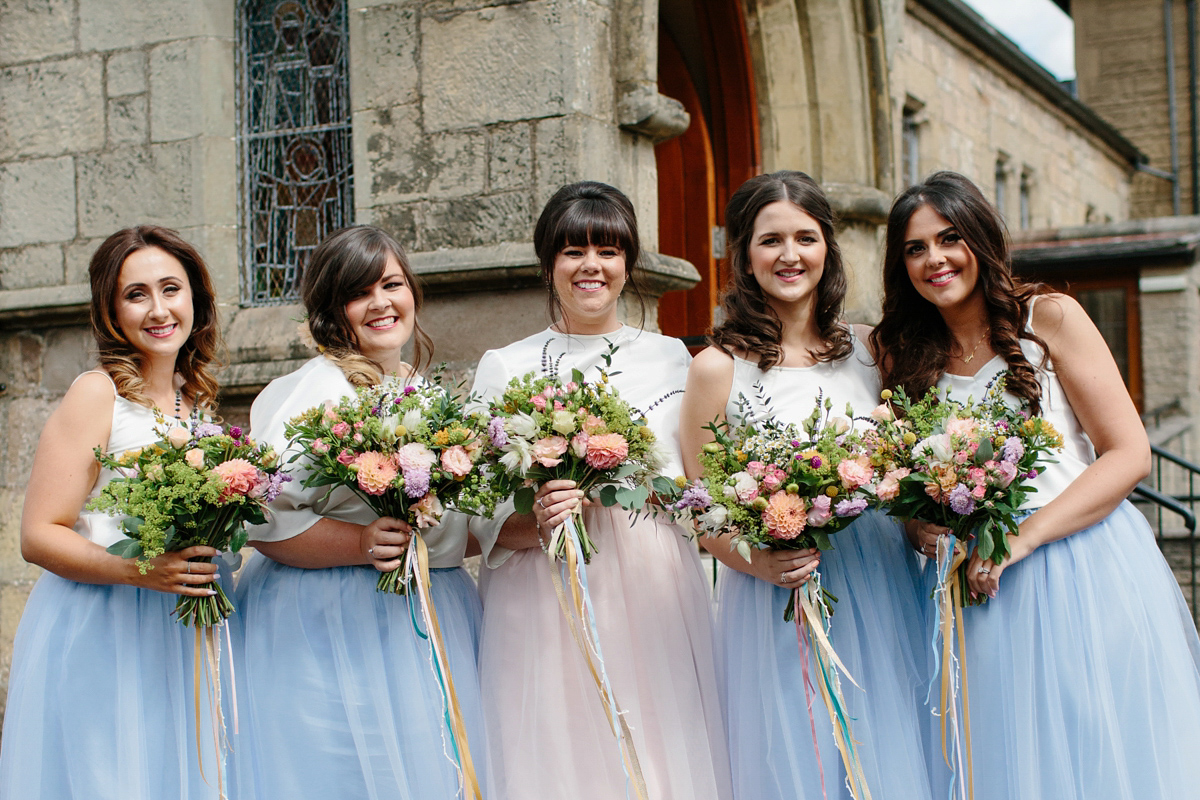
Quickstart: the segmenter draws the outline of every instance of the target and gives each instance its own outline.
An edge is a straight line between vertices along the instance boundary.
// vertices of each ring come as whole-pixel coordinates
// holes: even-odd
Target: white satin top
[[[1020,345],[1025,356],[1035,368],[1042,394],[1040,415],[1051,423],[1064,438],[1064,447],[1062,452],[1052,456],[1058,463],[1048,464],[1046,470],[1031,484],[1037,488],[1021,506],[1021,510],[1032,510],[1046,505],[1064,491],[1095,459],[1095,453],[1091,443],[1075,415],[1056,375],[1049,357],[1037,344],[1027,339],[1020,339]],[[988,384],[1008,366],[1001,356],[995,356],[972,377],[944,373],[937,384],[940,389],[949,387],[952,398],[964,401],[971,397],[978,400],[986,394]],[[1019,408],[1022,402],[1010,393],[1005,393],[1006,400],[1011,407]],[[1033,302],[1029,312],[1032,320]],[[1031,321],[1026,328],[1032,331]]]
[[[306,473],[303,459],[287,464],[296,449],[288,450],[288,441],[284,431],[287,422],[308,409],[355,395],[355,389],[336,365],[323,356],[317,356],[295,371],[271,382],[256,398],[251,407],[251,435],[258,441],[271,444],[280,455],[286,468],[294,478],[283,484],[277,499],[271,504],[268,522],[264,525],[250,527],[250,539],[264,541],[282,541],[303,533],[325,517],[366,526],[378,516],[357,494],[347,487],[336,487],[331,493],[328,486],[308,488],[302,486]],[[466,549],[467,525],[465,515],[447,511],[440,525],[420,531],[429,549],[431,568],[450,568],[460,566]]]

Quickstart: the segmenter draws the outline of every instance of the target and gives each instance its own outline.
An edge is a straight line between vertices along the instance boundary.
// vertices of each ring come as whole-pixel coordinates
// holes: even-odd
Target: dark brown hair
[[[558,253],[566,246],[585,247],[589,245],[621,248],[624,254],[626,283],[633,291],[641,306],[642,296],[634,271],[640,256],[640,242],[635,211],[629,197],[614,187],[597,181],[582,181],[563,186],[550,198],[537,221],[534,232],[534,245],[548,293],[548,311],[553,321],[562,317],[562,308],[554,286],[554,266]]]
[[[90,316],[92,331],[97,344],[100,366],[110,374],[120,396],[147,407],[152,404],[143,393],[143,356],[126,338],[117,322],[116,305],[121,269],[128,257],[139,250],[155,247],[174,257],[184,267],[192,297],[193,313],[192,331],[176,357],[175,370],[184,381],[180,389],[196,406],[212,409],[216,406],[218,384],[210,369],[216,362],[223,346],[219,333],[215,294],[207,267],[199,253],[174,230],[154,225],[141,225],[120,230],[106,239],[95,252],[89,264],[89,277],[91,289]]]
[[[888,218],[883,273],[884,296],[881,321],[870,336],[880,360],[883,387],[902,387],[911,398],[919,398],[940,379],[958,346],[937,308],[919,293],[910,279],[905,261],[905,243],[909,219],[920,207],[929,206],[953,225],[976,259],[990,333],[989,345],[1008,365],[1007,391],[1030,402],[1034,414],[1039,412],[1041,393],[1035,370],[1020,347],[1020,338],[1034,341],[1046,352],[1046,344],[1027,327],[1030,300],[1044,289],[1040,284],[1020,284],[1012,277],[1007,230],[1000,215],[970,180],[954,172],[940,171],[902,193],[894,202]]]
[[[781,320],[769,304],[750,267],[749,248],[757,216],[764,207],[780,200],[787,200],[818,221],[826,246],[826,254],[822,276],[816,288],[815,323],[825,348],[810,354],[819,361],[835,361],[847,357],[854,350],[851,332],[842,321],[843,304],[847,291],[847,281],[840,250],[835,238],[832,208],[820,187],[805,172],[780,171],[750,178],[733,193],[726,210],[726,223],[730,245],[730,277],[720,299],[725,318],[708,337],[712,344],[727,353],[738,350],[757,356],[760,369],[767,370],[783,360]]]
[[[389,254],[396,259],[414,298],[413,368],[418,371],[432,354],[432,341],[419,324],[419,312],[423,305],[423,294],[401,245],[386,232],[373,226],[360,225],[340,229],[323,240],[315,249],[303,275],[301,293],[308,316],[308,325],[313,339],[325,356],[339,366],[349,381],[356,386],[375,385],[383,381],[384,367],[359,352],[360,343],[346,314],[347,303],[376,284],[384,274]]]

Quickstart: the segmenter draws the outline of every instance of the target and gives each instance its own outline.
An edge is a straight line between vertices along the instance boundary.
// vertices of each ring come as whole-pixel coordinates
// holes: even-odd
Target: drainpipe
[[[1200,162],[1200,114],[1198,107],[1197,72],[1197,39],[1196,16],[1196,0],[1187,0],[1188,52],[1190,122],[1191,120],[1190,142],[1192,213],[1200,215]]]
[[[1173,0],[1164,0],[1164,31],[1166,54],[1167,91],[1168,99],[1172,196],[1173,215],[1179,216],[1181,212],[1181,195],[1179,177],[1178,121],[1176,92],[1173,32]]]

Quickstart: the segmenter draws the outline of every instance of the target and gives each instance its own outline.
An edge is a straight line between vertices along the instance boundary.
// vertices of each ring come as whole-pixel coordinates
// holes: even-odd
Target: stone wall
[[[898,108],[914,101],[922,106],[918,113],[919,173],[921,177],[941,168],[961,172],[977,183],[989,199],[995,199],[996,163],[1002,153],[1008,160],[1007,200],[1002,210],[1011,229],[1020,227],[1018,189],[1023,169],[1032,175],[1030,228],[1052,228],[1096,222],[1119,221],[1128,218],[1130,165],[1075,120],[970,44],[923,6],[908,0],[902,40],[895,54],[892,90]],[[898,143],[900,114],[896,114]]]

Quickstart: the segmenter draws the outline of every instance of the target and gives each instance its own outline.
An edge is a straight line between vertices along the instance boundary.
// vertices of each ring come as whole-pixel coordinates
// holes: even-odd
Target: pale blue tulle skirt
[[[862,689],[841,679],[867,783],[874,800],[913,800],[931,797],[927,771],[928,712],[923,708],[924,684],[928,671],[916,561],[900,525],[885,516],[870,512],[834,537],[834,550],[823,553],[819,569],[824,587],[838,597],[829,636],[837,653]],[[718,623],[736,800],[819,800],[822,796],[822,771],[827,798],[851,798],[824,702],[816,695],[813,708],[820,759],[819,771],[805,695],[795,624],[782,620],[789,591],[739,572],[722,568],[718,591]]]
[[[0,798],[25,799],[101,798],[115,800],[214,800],[218,797],[217,752],[206,697],[202,697],[200,725],[203,776],[197,750],[194,681],[195,629],[182,627],[172,615],[178,596],[129,586],[82,584],[45,572],[31,592],[16,634],[0,756]],[[221,629],[223,675],[227,678],[228,649]],[[229,701],[228,685],[222,695]]]
[[[337,800],[449,800],[460,796],[451,743],[444,718],[442,694],[432,666],[429,642],[415,633],[408,598],[376,591],[377,571],[364,566],[306,570],[288,567],[257,554],[249,561],[238,583],[237,600],[245,636],[237,647],[241,733],[233,751],[237,800]],[[432,592],[476,769],[482,782],[488,770],[476,662],[481,606],[474,582],[463,568],[431,570]]]
[[[1163,800],[1200,794],[1200,640],[1177,583],[1156,544],[1146,520],[1129,502],[1125,502],[1098,524],[1041,547],[1003,572],[997,596],[982,606],[965,609],[975,800]]]

